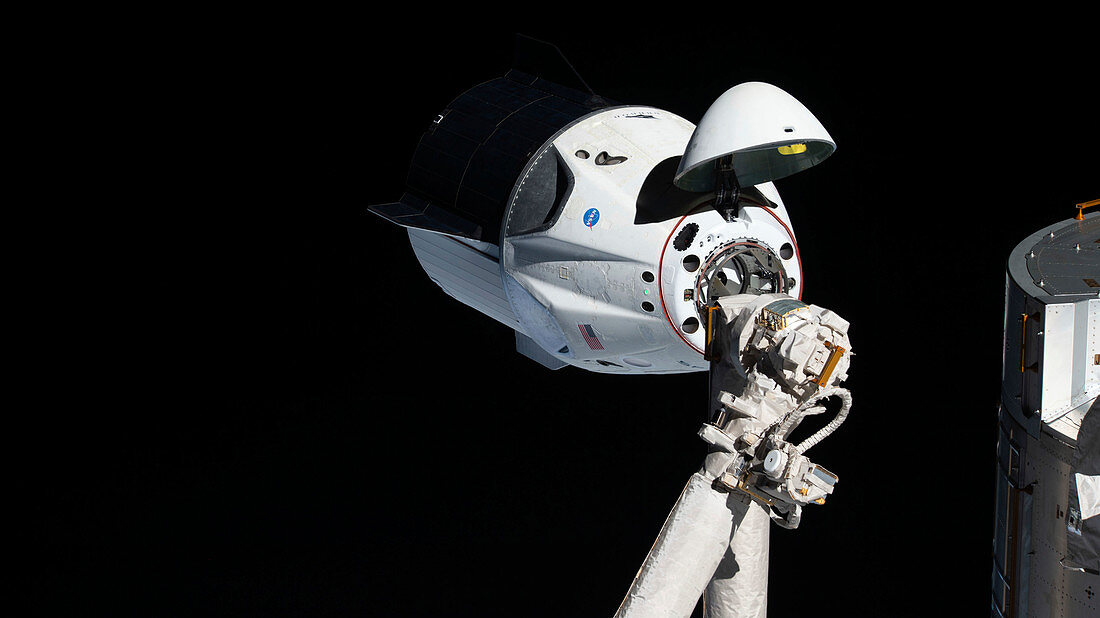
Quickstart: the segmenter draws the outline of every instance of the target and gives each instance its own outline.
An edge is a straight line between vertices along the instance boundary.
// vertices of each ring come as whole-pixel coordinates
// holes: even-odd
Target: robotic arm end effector
[[[768,507],[776,524],[788,528],[798,527],[803,504],[822,504],[837,484],[837,476],[804,456],[807,450],[834,432],[846,419],[852,395],[838,384],[846,378],[852,349],[847,335],[848,323],[829,310],[803,303],[784,294],[770,294],[747,299],[734,296],[719,299],[709,314],[719,323],[708,325],[708,335],[725,337],[724,345],[707,347],[720,350],[723,357],[712,359],[712,397],[720,406],[713,422],[705,425],[698,434],[718,452],[724,453],[728,460],[723,469],[707,466],[716,488],[731,492],[739,492]],[[824,399],[839,397],[840,408],[833,420],[797,445],[787,440],[804,417],[825,412]]]

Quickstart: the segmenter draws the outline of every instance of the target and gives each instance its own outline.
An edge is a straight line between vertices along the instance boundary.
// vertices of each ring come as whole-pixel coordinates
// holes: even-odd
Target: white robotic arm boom
[[[838,384],[846,377],[851,354],[847,322],[829,310],[804,303],[785,294],[719,296],[707,306],[707,358],[711,361],[710,386],[713,417],[698,433],[711,447],[701,470],[691,476],[615,617],[688,616],[702,595],[706,618],[763,617],[766,613],[769,519],[786,528],[798,527],[802,506],[811,503],[823,504],[837,482],[837,476],[806,458],[806,451],[835,430],[844,421],[851,404],[850,394]],[[829,423],[797,445],[788,440],[804,417],[825,412],[824,399],[838,396],[841,408]]]
[[[712,400],[720,404],[712,421],[699,430],[702,438],[715,447],[707,466],[714,475],[718,486],[744,493],[771,510],[774,520],[784,527],[797,528],[803,504],[822,503],[837,483],[837,476],[809,460],[803,453],[833,432],[844,421],[851,404],[850,393],[837,385],[847,376],[851,345],[847,336],[848,323],[829,310],[804,303],[781,293],[758,296],[739,295],[719,298],[708,309],[709,356],[716,361],[712,365]],[[826,411],[821,401],[834,396],[842,401],[834,419],[798,445],[787,441],[804,417]]]

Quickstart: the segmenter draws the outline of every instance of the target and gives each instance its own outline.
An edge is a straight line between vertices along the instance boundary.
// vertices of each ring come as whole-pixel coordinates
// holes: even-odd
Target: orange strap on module
[[[720,360],[719,356],[714,348],[714,344],[716,333],[718,326],[716,312],[720,310],[719,306],[716,304],[707,307],[706,333],[706,337],[704,349],[704,359],[710,361],[716,361]]]
[[[1026,313],[1021,314],[1020,358],[1020,371],[1023,372],[1027,370],[1026,359],[1027,331],[1028,320],[1041,320],[1042,314],[1038,312],[1030,315]],[[1030,369],[1035,369],[1034,363]]]
[[[825,342],[825,347],[832,349],[820,376],[814,382],[820,386],[826,386],[828,381],[840,359],[846,351],[842,346],[833,346],[830,342]]]
[[[1100,199],[1095,200],[1087,201],[1076,205],[1078,211],[1075,217],[1076,220],[1084,220],[1083,210],[1100,204]]]

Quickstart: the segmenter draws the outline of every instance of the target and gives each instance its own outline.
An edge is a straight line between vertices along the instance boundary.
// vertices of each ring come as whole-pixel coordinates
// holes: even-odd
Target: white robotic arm
[[[705,590],[707,616],[762,616],[766,606],[767,544],[771,518],[786,527],[797,527],[802,505],[825,500],[837,478],[807,459],[804,452],[843,422],[851,399],[838,385],[848,368],[847,323],[829,311],[799,302],[803,265],[788,213],[773,182],[818,165],[835,151],[836,144],[817,118],[791,94],[764,82],[745,82],[723,92],[695,125],[671,112],[647,106],[613,105],[592,93],[574,90],[518,70],[478,85],[453,100],[421,136],[401,200],[369,207],[369,211],[407,229],[411,246],[428,276],[452,297],[516,331],[516,350],[552,370],[569,365],[599,373],[681,373],[707,370],[698,352],[710,362],[710,420],[699,433],[711,446],[703,469],[691,476],[617,614],[621,616],[688,616]],[[822,412],[821,400],[838,395],[844,403],[833,421],[800,445],[788,439],[805,416]]]
[[[701,470],[691,476],[617,613],[616,617],[688,616],[702,594],[706,618],[764,616],[766,612],[769,519],[786,528],[797,528],[804,504],[822,504],[835,487],[837,476],[806,458],[805,452],[833,432],[846,419],[852,396],[838,384],[846,377],[851,355],[847,322],[832,312],[782,294],[720,296],[707,307],[707,357],[711,362],[711,398],[713,417],[698,433],[711,447]],[[824,399],[838,396],[841,405],[833,420],[798,445],[788,440],[804,417],[825,412]]]
[[[732,296],[720,298],[709,308],[711,341],[722,350],[711,370],[725,373],[712,376],[712,397],[720,404],[713,421],[699,430],[702,438],[730,459],[724,470],[716,471],[716,485],[745,494],[770,509],[774,520],[783,527],[797,528],[803,504],[822,504],[837,482],[837,476],[806,458],[805,452],[833,432],[845,420],[851,404],[851,393],[837,385],[847,376],[851,346],[847,335],[848,323],[829,310],[803,303],[781,293],[758,296]],[[840,398],[840,408],[833,420],[797,445],[787,440],[806,416],[825,412],[825,407],[817,404],[830,397]]]

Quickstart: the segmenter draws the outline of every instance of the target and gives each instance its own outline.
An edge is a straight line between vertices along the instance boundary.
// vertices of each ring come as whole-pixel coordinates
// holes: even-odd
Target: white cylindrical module
[[[1011,252],[1007,272],[1002,384],[997,451],[996,496],[992,579],[994,616],[1039,616],[1094,617],[1100,614],[1100,520],[1097,492],[1100,486],[1100,339],[1100,219],[1100,213],[1057,223],[1032,234]]]

